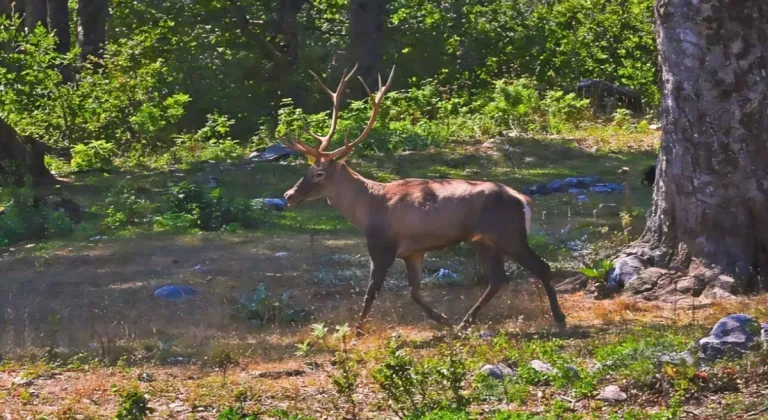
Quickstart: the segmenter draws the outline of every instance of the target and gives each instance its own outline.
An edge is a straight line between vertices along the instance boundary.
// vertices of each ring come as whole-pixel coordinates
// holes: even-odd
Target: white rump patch
[[[525,217],[526,233],[529,233],[530,231],[532,217],[532,213],[530,208],[528,204],[524,203],[524,213]]]

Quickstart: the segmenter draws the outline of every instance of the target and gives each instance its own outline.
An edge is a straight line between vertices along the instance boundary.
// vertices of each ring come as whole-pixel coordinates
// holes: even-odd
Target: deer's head
[[[333,101],[333,107],[329,132],[324,136],[317,135],[306,129],[307,133],[321,144],[317,147],[312,147],[303,142],[298,135],[292,139],[283,141],[285,145],[292,150],[305,156],[311,165],[303,177],[289,190],[284,195],[287,202],[290,206],[296,206],[305,201],[332,196],[338,185],[337,179],[345,164],[345,160],[357,144],[363,141],[369,134],[376,120],[384,96],[391,87],[394,73],[394,66],[386,84],[383,85],[379,75],[379,89],[374,95],[362,79],[360,79],[370,98],[372,109],[370,118],[366,127],[359,137],[350,143],[345,135],[344,146],[332,151],[326,151],[336,131],[341,103],[341,98],[348,82],[354,76],[357,64],[348,75],[344,74],[335,92],[326,87],[315,73],[311,73]]]

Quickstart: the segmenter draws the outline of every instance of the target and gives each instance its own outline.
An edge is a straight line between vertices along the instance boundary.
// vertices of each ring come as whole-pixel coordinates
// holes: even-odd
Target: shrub
[[[76,172],[89,171],[93,170],[108,171],[112,169],[114,165],[114,159],[117,154],[117,148],[112,144],[101,140],[83,144],[78,144],[72,150],[72,159],[70,165],[72,170]]]
[[[36,200],[32,191],[28,188],[5,188],[0,198],[0,202],[7,202],[0,217],[0,246],[7,246],[22,241],[47,239],[65,237],[71,234],[74,229],[74,224],[65,213],[55,210],[43,203]]]
[[[207,231],[217,231],[232,223],[238,223],[245,228],[257,228],[260,223],[256,208],[252,202],[243,198],[233,198],[220,188],[216,188],[208,192],[197,184],[184,181],[178,184],[171,186],[165,195],[165,215],[158,220],[158,225],[176,227],[185,222],[190,222],[189,228],[195,228]]]
[[[142,391],[135,386],[120,393],[121,402],[118,411],[115,416],[115,420],[141,420],[147,418],[151,411],[148,405],[148,400]]]

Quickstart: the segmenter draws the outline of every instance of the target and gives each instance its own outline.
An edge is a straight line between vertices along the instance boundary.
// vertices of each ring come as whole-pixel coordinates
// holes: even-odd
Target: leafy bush
[[[599,259],[592,264],[592,266],[579,269],[578,271],[583,274],[590,278],[599,282],[606,282],[609,271],[614,268],[614,264],[612,261],[604,259]]]
[[[141,420],[147,418],[151,412],[151,410],[148,405],[148,400],[142,391],[136,387],[132,387],[120,393],[121,402],[118,411],[115,416],[115,420]]]
[[[249,296],[242,294],[237,296],[246,313],[246,319],[258,322],[263,325],[270,323],[282,322],[291,323],[303,322],[308,320],[310,315],[307,311],[291,307],[289,301],[292,291],[288,290],[278,298],[273,296],[267,291],[264,283],[260,283],[257,287],[256,291],[253,295]]]
[[[131,226],[148,226],[154,219],[155,206],[148,198],[142,197],[135,182],[129,180],[122,182],[113,190],[109,193],[105,201],[106,217],[102,223],[106,227],[112,229],[122,229]]]
[[[72,170],[76,172],[93,170],[108,171],[114,167],[114,159],[117,154],[117,148],[112,144],[101,140],[83,144],[77,144],[72,150],[72,159],[70,165]]]
[[[209,192],[196,184],[184,181],[178,184],[171,186],[165,196],[165,214],[158,222],[158,226],[178,226],[179,222],[190,221],[188,228],[194,228],[206,231],[218,231],[230,224],[237,223],[246,228],[254,228],[259,226],[259,218],[255,207],[251,201],[243,198],[234,198],[225,193],[222,189],[216,188]]]
[[[36,202],[33,192],[28,188],[4,188],[0,197],[0,203],[6,203],[0,216],[0,246],[7,246],[21,241],[47,239],[65,237],[71,234],[74,228],[74,224],[65,213],[54,210],[44,203]]]
[[[226,116],[214,113],[207,116],[207,124],[199,130],[189,134],[183,134],[175,136],[176,144],[165,161],[188,165],[193,162],[198,161],[237,162],[243,158],[244,150],[242,146],[231,138],[230,127],[234,124],[234,120]]]

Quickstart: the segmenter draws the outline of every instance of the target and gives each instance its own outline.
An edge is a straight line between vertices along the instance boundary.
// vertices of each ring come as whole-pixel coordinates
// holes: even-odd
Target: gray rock
[[[561,192],[565,191],[568,187],[568,185],[564,182],[558,179],[556,179],[550,182],[549,181],[548,188],[553,192]]]
[[[740,358],[745,353],[749,351],[757,339],[757,334],[761,331],[761,326],[755,319],[748,315],[744,314],[734,314],[725,317],[718,321],[711,331],[709,336],[703,338],[697,342],[697,346],[700,353],[703,358],[709,361],[715,361],[727,357],[731,357]]]
[[[538,372],[548,374],[554,373],[555,369],[550,365],[546,363],[539,360],[534,360],[530,362],[530,367],[537,371]]]
[[[605,387],[597,397],[597,400],[609,403],[616,403],[625,401],[627,398],[627,396],[618,386],[612,385]]]
[[[252,200],[252,204],[258,207],[262,207],[266,209],[279,212],[284,211],[287,207],[287,203],[284,199],[280,198],[266,198],[264,199],[258,199]]]
[[[645,262],[639,256],[625,256],[615,261],[614,267],[609,274],[608,279],[608,284],[614,284],[619,288],[623,288],[629,286],[630,283],[635,280],[638,275],[645,267]]]
[[[593,213],[595,218],[600,217],[614,216],[618,216],[620,212],[620,208],[617,204],[609,203],[604,203],[599,205],[599,208],[595,209]]]
[[[499,364],[487,365],[481,368],[481,372],[485,373],[490,377],[498,380],[502,380],[506,377],[511,377],[517,374],[514,370],[504,364],[500,363]]]
[[[580,374],[577,368],[571,365],[567,365],[565,368],[566,370],[570,372],[571,376],[576,379],[578,379],[580,378]]]
[[[248,160],[265,161],[277,161],[285,159],[296,154],[296,153],[289,149],[285,145],[277,143],[267,147],[264,151],[260,152],[255,152],[248,156]]]
[[[762,323],[761,326],[761,342],[763,343],[764,347],[768,345],[768,323]]]
[[[688,350],[683,352],[675,352],[663,354],[659,356],[658,361],[662,364],[672,364],[677,365],[684,364],[693,365],[695,364],[695,360],[692,354]]]
[[[633,269],[631,269],[636,261],[631,261],[626,263],[630,265],[623,272],[625,287],[625,292],[637,295],[649,292],[653,290],[657,287],[659,278],[664,274],[668,271],[660,268],[651,267],[644,271],[637,274],[642,268],[641,264],[640,269],[634,272],[634,278],[632,275]]]

